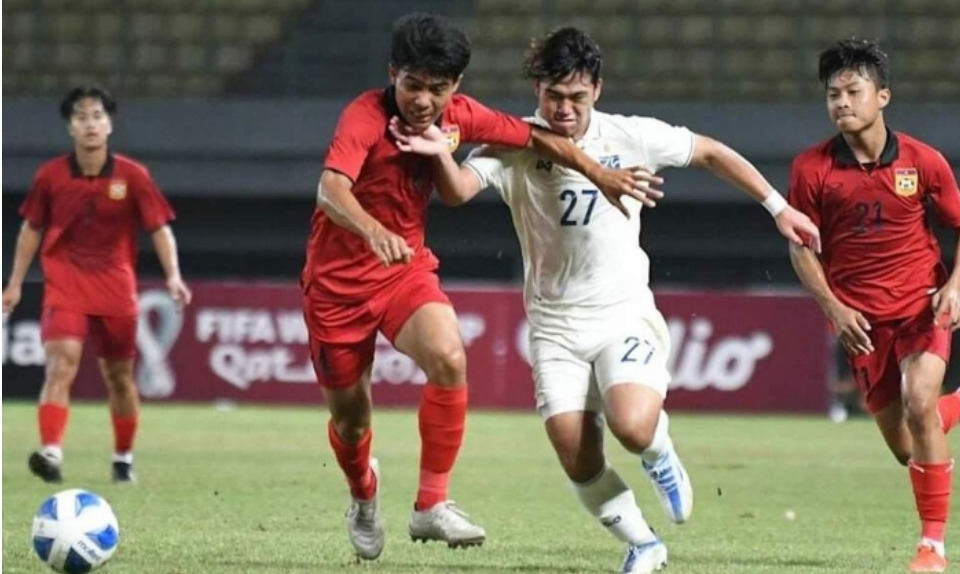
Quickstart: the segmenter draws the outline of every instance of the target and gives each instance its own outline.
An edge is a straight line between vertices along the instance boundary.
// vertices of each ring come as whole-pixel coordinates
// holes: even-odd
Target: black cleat
[[[38,451],[34,451],[30,456],[28,460],[28,467],[32,473],[47,483],[62,483],[63,481],[60,464],[53,459],[45,455]]]
[[[117,484],[124,483],[135,483],[137,482],[132,463],[118,462],[113,462],[112,469],[112,481]]]

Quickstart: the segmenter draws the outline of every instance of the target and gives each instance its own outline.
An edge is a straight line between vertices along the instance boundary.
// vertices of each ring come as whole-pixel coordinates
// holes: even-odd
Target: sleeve
[[[498,145],[513,148],[526,148],[531,138],[531,126],[520,118],[491,109],[467,96],[460,96],[456,110],[456,120],[460,125],[462,131],[461,140],[468,143],[476,143]]]
[[[47,177],[45,177],[45,171],[42,169],[37,171],[27,196],[19,208],[19,212],[24,219],[35,229],[41,229],[46,227],[49,222],[49,213],[50,209],[49,202],[49,185]]]
[[[176,218],[175,213],[167,200],[161,192],[146,168],[140,168],[143,169],[138,175],[133,193],[135,200],[138,221],[141,227],[148,232],[156,231]]]
[[[673,126],[658,119],[634,117],[631,127],[635,138],[639,141],[641,149],[645,151],[647,164],[645,167],[655,172],[667,167],[685,167],[689,165],[694,153],[694,133],[685,127]]]
[[[378,120],[381,116],[360,98],[350,103],[341,114],[325,159],[324,168],[339,172],[356,182],[371,148],[385,134],[386,124]]]
[[[789,186],[787,196],[787,200],[790,205],[802,213],[808,216],[817,227],[821,227],[820,192],[820,186],[816,184],[815,179],[811,173],[811,168],[805,166],[801,157],[797,157],[791,164]]]
[[[954,174],[950,166],[942,154],[936,153],[929,167],[929,182],[926,187],[929,199],[933,204],[938,217],[938,222],[945,227],[955,229],[960,229],[960,191]]]
[[[482,146],[472,151],[462,165],[470,169],[477,177],[480,182],[482,189],[490,187],[495,188],[501,196],[506,197],[506,171],[504,163],[496,149],[489,146]]]

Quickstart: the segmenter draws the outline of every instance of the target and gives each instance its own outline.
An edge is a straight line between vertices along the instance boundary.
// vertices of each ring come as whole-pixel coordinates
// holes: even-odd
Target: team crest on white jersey
[[[918,170],[915,168],[899,168],[895,170],[895,190],[898,195],[908,197],[917,193],[918,189]]]
[[[127,182],[124,180],[112,180],[109,185],[108,192],[110,199],[118,201],[126,198],[127,194]]]
[[[604,167],[614,169],[618,169],[621,167],[620,162],[620,155],[608,155],[606,156],[601,156],[599,159],[599,163]]]

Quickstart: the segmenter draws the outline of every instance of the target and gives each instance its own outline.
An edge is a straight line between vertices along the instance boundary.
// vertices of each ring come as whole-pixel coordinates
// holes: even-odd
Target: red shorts
[[[308,330],[312,362],[319,384],[326,388],[346,388],[356,383],[373,361],[378,331],[382,332],[392,343],[410,317],[421,307],[429,303],[452,304],[441,288],[437,274],[431,270],[412,270],[397,283],[381,290],[365,302],[355,303],[331,302],[309,293],[304,296],[304,318]]]
[[[41,337],[44,342],[58,339],[69,338],[85,341],[89,329],[95,344],[98,357],[109,360],[124,360],[136,358],[137,316],[95,316],[55,307],[43,307],[41,319]]]
[[[900,361],[913,354],[924,352],[933,353],[949,363],[951,336],[950,330],[934,326],[933,310],[927,310],[916,317],[880,322],[871,325],[869,335],[875,350],[867,355],[847,356],[855,379],[869,411],[874,414],[896,401],[901,400],[901,376]]]

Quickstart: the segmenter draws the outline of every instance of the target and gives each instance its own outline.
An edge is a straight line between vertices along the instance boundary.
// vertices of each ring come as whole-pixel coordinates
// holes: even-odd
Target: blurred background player
[[[175,238],[168,224],[175,218],[172,210],[144,166],[107,148],[116,104],[108,92],[98,87],[80,86],[67,93],[59,107],[74,145],[73,153],[45,162],[37,171],[30,191],[19,211],[24,219],[17,241],[10,278],[2,295],[3,313],[8,314],[19,304],[23,280],[37,249],[41,250],[44,291],[41,331],[46,359],[46,375],[40,396],[38,415],[41,449],[29,455],[29,469],[46,482],[62,482],[62,441],[68,418],[70,394],[88,332],[94,341],[100,369],[107,388],[115,439],[112,475],[114,482],[134,482],[133,449],[140,407],[138,391],[133,374],[137,327],[136,252],[139,229],[149,232],[167,279],[168,292],[178,304],[188,304],[192,295],[180,276]]]
[[[886,443],[900,463],[908,466],[922,529],[917,555],[909,566],[911,572],[941,572],[946,568],[944,533],[948,516],[953,465],[945,435],[960,416],[960,399],[955,393],[939,398],[950,351],[951,332],[960,324],[960,266],[947,275],[936,238],[925,221],[924,207],[931,204],[942,226],[960,229],[960,192],[950,167],[940,152],[908,135],[888,129],[882,112],[890,101],[888,55],[874,42],[845,39],[821,53],[818,77],[825,87],[828,112],[840,134],[798,155],[792,165],[789,201],[821,227],[825,246],[820,257],[801,245],[791,245],[791,260],[800,279],[817,300],[847,354],[853,374]]]
[[[628,170],[608,170],[585,155],[570,141],[513,117],[488,109],[467,96],[455,95],[471,55],[467,37],[443,17],[415,13],[396,20],[393,34],[388,88],[366,91],[344,109],[330,145],[321,177],[303,274],[304,311],[316,373],[330,411],[329,440],[348,482],[353,500],[348,513],[348,535],[360,558],[374,559],[381,554],[385,540],[377,499],[379,468],[371,458],[371,372],[378,329],[402,352],[410,356],[427,375],[418,415],[421,444],[419,487],[408,530],[414,540],[440,540],[451,546],[481,545],[486,533],[446,498],[451,472],[463,439],[467,401],[465,353],[455,313],[436,276],[438,260],[424,244],[425,215],[434,186],[431,160],[402,154],[387,133],[388,122],[395,117],[417,133],[437,124],[452,152],[461,142],[491,143],[513,147],[535,146],[542,156],[589,174],[596,186],[614,202],[624,193],[650,203],[661,194],[647,186],[645,174]]]
[[[531,327],[531,348],[537,405],[551,443],[584,508],[628,547],[621,569],[622,573],[646,573],[659,570],[667,563],[666,547],[648,526],[629,486],[607,462],[603,450],[603,419],[622,446],[639,457],[670,519],[680,524],[689,518],[693,505],[693,487],[669,436],[669,419],[662,407],[669,381],[670,333],[649,289],[649,258],[639,244],[641,203],[626,202],[627,218],[599,198],[597,190],[581,174],[544,162],[535,150],[480,149],[459,168],[448,150],[441,131],[432,127],[423,137],[398,135],[403,149],[436,156],[446,175],[438,180],[442,199],[453,206],[466,202],[487,186],[497,189],[510,208],[524,258],[525,281],[524,300]],[[526,64],[526,75],[533,80],[539,106],[530,121],[573,139],[587,154],[606,165],[640,166],[654,173],[666,167],[700,166],[733,183],[770,209],[782,233],[796,243],[804,233],[816,240],[818,231],[808,218],[791,207],[750,163],[722,143],[655,119],[606,114],[593,108],[602,91],[600,47],[590,36],[574,27],[558,29],[534,43]]]

